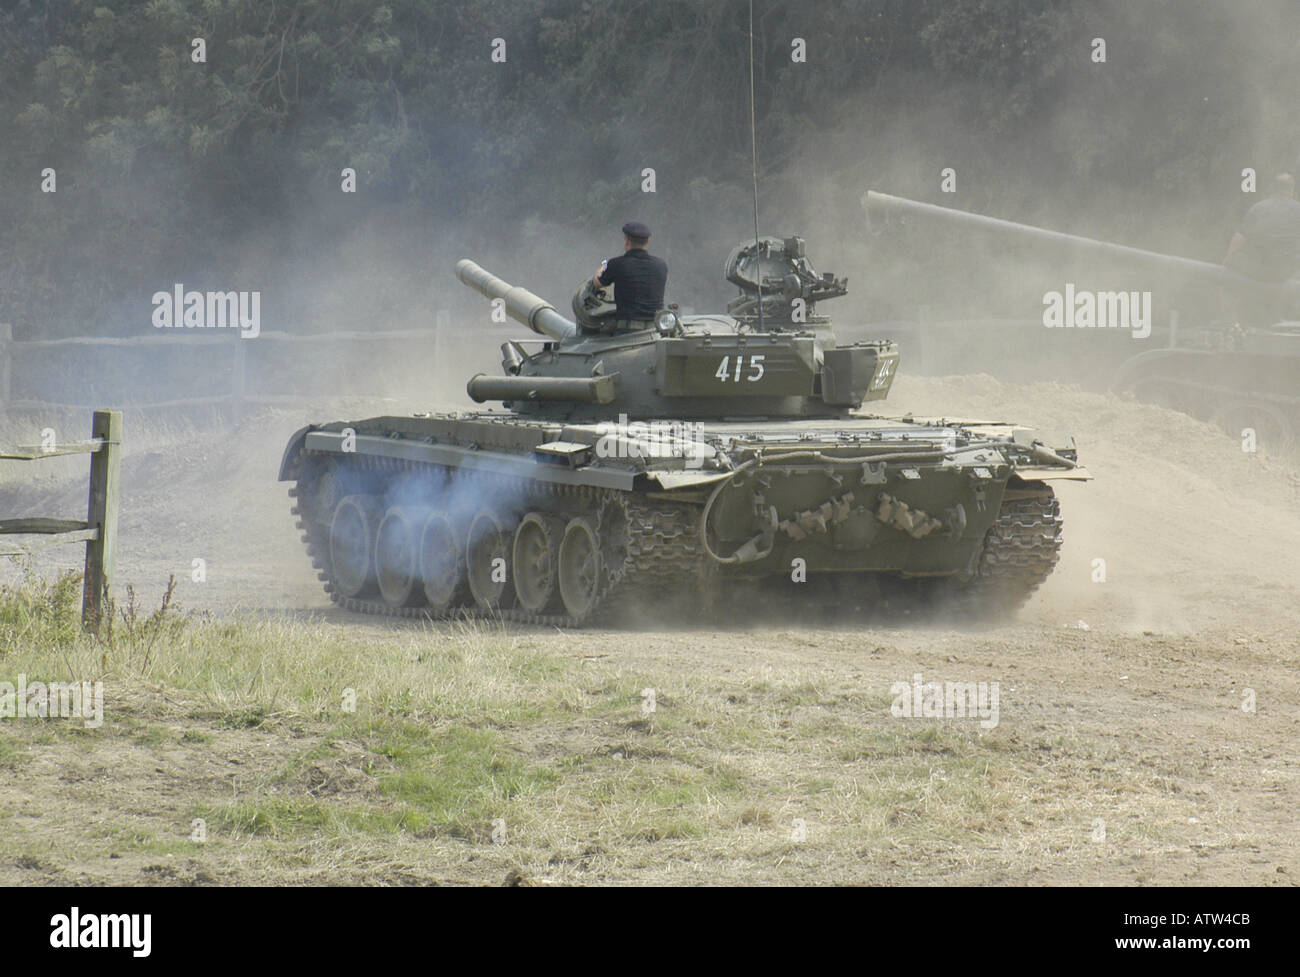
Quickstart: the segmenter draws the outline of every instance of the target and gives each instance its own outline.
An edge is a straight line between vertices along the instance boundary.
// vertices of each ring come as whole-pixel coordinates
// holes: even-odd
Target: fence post
[[[234,348],[232,370],[232,414],[233,422],[237,424],[242,418],[246,382],[245,371],[245,354],[243,337],[237,333],[234,342]]]
[[[917,351],[915,372],[919,375],[929,375],[930,348],[930,306],[923,305],[918,308],[918,316],[916,334]]]
[[[435,389],[441,389],[445,375],[443,364],[447,354],[447,345],[451,329],[450,325],[451,321],[450,311],[446,309],[438,309],[435,315],[435,333],[433,345],[433,356],[434,368],[433,385]]]
[[[93,415],[92,438],[101,439],[104,443],[100,450],[92,454],[87,522],[89,528],[99,529],[97,538],[87,542],[83,594],[83,624],[97,629],[106,604],[110,611],[115,565],[121,447],[123,423],[121,410],[99,409]]]
[[[0,409],[7,409],[11,396],[12,325],[8,323],[0,323]]]

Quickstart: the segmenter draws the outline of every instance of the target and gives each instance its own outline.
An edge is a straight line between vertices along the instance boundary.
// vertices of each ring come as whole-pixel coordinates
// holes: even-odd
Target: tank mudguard
[[[307,425],[296,431],[290,438],[283,455],[278,476],[278,481],[290,481],[297,479],[297,461],[307,434],[315,429],[315,425]]]

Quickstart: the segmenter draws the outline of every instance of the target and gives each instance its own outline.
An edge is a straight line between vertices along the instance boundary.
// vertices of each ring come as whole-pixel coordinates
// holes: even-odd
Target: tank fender
[[[307,434],[316,429],[316,425],[307,425],[296,431],[291,437],[285,449],[279,471],[278,481],[290,481],[297,479],[297,464]]]
[[[732,471],[715,472],[711,471],[650,471],[646,473],[648,477],[658,482],[662,488],[668,491],[714,484],[719,481],[731,477]]]
[[[1032,467],[1016,468],[1013,474],[1013,480],[1032,481],[1061,480],[1068,480],[1085,481],[1092,480],[1094,476],[1085,468],[1077,466],[1069,469],[1057,468],[1036,468]]]

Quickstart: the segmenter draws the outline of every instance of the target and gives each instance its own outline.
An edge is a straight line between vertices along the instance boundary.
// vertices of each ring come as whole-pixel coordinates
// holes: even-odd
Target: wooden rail
[[[122,413],[118,410],[100,409],[93,413],[91,440],[46,446],[26,446],[0,451],[0,460],[31,461],[64,455],[91,453],[87,518],[83,520],[36,517],[0,519],[0,536],[19,535],[38,535],[50,537],[51,543],[86,542],[83,588],[82,619],[86,627],[97,627],[104,609],[111,602],[115,567],[122,429]],[[24,555],[32,551],[30,547],[0,540],[0,555]]]
[[[251,344],[295,347],[306,343],[308,349],[325,345],[372,344],[381,343],[406,344],[398,352],[406,359],[410,359],[410,344],[417,343],[434,364],[443,361],[453,340],[459,345],[462,337],[453,335],[449,313],[440,309],[432,328],[372,331],[356,330],[303,334],[263,329],[255,339],[244,339],[228,330],[213,332],[198,330],[162,330],[131,337],[70,337],[55,339],[14,339],[12,323],[0,323],[0,410],[61,408],[90,409],[90,405],[24,396],[18,378],[33,379],[24,369],[15,370],[13,364],[18,354],[45,350],[55,355],[62,350],[103,349],[105,357],[141,348],[206,349],[208,360],[228,366],[228,381],[191,396],[127,403],[132,409],[220,406],[230,406],[238,413],[244,405],[302,405],[318,400],[319,396],[248,389],[246,362],[252,353]],[[463,342],[491,350],[503,339],[493,331],[465,332]],[[308,353],[303,362],[309,370],[311,361]],[[106,397],[120,396],[111,392]]]

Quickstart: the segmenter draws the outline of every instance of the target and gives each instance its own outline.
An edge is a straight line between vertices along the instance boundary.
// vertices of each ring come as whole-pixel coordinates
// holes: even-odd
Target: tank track
[[[714,594],[712,567],[699,540],[699,506],[647,498],[638,494],[588,486],[570,486],[398,460],[355,455],[342,463],[305,453],[298,461],[308,480],[323,473],[310,471],[313,457],[335,466],[328,477],[369,479],[376,486],[414,475],[480,483],[484,497],[493,489],[508,489],[528,507],[555,509],[593,519],[601,539],[604,579],[596,606],[584,616],[536,613],[517,606],[484,610],[472,602],[444,610],[426,606],[395,607],[378,598],[344,597],[334,588],[327,522],[305,502],[303,477],[289,489],[294,514],[311,562],[332,601],[346,611],[407,619],[479,619],[568,628],[609,622],[622,607],[642,604],[647,594],[661,595],[686,588],[694,588],[694,604],[705,605]],[[1002,619],[1022,605],[1051,574],[1058,561],[1063,538],[1060,504],[1046,485],[1033,496],[1005,499],[987,535],[970,578],[963,584],[950,578],[936,581],[940,609],[966,619]]]
[[[443,469],[428,464],[354,455],[346,463],[349,475],[375,474],[379,481],[391,481],[411,475],[436,475],[463,483],[468,480],[480,482],[485,493],[490,487],[509,488],[530,506],[543,500],[595,519],[602,543],[604,580],[596,607],[580,618],[567,614],[540,614],[516,606],[485,611],[472,602],[445,610],[424,606],[395,607],[381,600],[344,597],[334,589],[327,524],[302,503],[302,479],[290,486],[291,508],[314,568],[334,603],[351,612],[415,619],[488,619],[558,627],[575,627],[604,622],[617,613],[623,595],[687,587],[706,579],[705,556],[699,541],[700,507],[644,498],[631,493],[586,486],[568,486],[479,472]]]
[[[1031,497],[1004,500],[998,515],[988,532],[972,580],[949,589],[945,596],[950,607],[961,615],[982,617],[1005,614],[1020,607],[1051,574],[1059,559],[1059,551],[1063,541],[1060,505],[1050,488],[1044,488],[1041,493]]]

